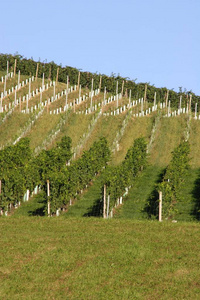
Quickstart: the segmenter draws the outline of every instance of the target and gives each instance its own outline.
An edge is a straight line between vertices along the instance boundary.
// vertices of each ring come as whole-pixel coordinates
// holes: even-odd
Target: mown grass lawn
[[[200,275],[199,271],[200,263],[200,225],[196,223],[159,223],[155,221],[137,221],[117,219],[107,220],[91,218],[79,218],[66,219],[62,217],[57,218],[37,217],[25,217],[15,218],[9,217],[0,219],[1,235],[0,240],[1,244],[0,251],[0,299],[160,299],[198,299],[200,292]]]

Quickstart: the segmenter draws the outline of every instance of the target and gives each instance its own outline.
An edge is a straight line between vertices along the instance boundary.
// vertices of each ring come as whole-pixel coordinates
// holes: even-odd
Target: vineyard
[[[147,83],[139,83],[113,74],[109,76],[102,74],[83,72],[71,67],[63,67],[54,63],[42,63],[18,56],[0,54],[0,214],[1,232],[0,299],[199,299],[199,245],[198,241],[200,213],[200,114],[198,110],[200,103],[200,97],[179,87],[179,93],[165,88],[157,88]]]
[[[133,81],[113,75],[111,77],[79,71],[73,68],[58,66],[54,63],[41,63],[21,57],[1,54],[0,59],[0,99],[0,212],[2,216],[34,215],[63,216],[67,218],[71,216],[95,216],[109,218],[158,219],[159,209],[159,193],[162,193],[163,209],[163,218],[170,220],[198,220],[200,203],[198,194],[200,161],[198,150],[199,146],[200,118],[198,111],[200,97],[191,92],[180,89],[179,93],[163,88],[158,89],[148,84],[137,84]]]

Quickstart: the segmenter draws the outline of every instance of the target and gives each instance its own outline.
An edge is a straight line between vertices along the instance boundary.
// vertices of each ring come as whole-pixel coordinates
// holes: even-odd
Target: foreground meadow
[[[117,219],[107,220],[91,218],[67,219],[63,218],[29,217],[11,218],[0,218],[1,235],[0,240],[1,244],[0,251],[0,299],[159,299],[198,299],[200,292],[200,227],[198,223],[159,223],[155,221],[136,221]]]

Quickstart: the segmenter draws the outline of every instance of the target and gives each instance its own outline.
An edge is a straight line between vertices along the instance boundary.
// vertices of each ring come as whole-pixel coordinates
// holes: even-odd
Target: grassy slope
[[[183,223],[175,224],[170,223],[146,222],[126,220],[108,220],[88,218],[77,219],[49,218],[22,218],[11,219],[1,218],[0,223],[2,230],[0,241],[2,246],[0,250],[1,263],[0,270],[0,299],[6,299],[155,299],[198,299],[200,291],[199,282],[199,276],[200,246],[199,242],[200,236],[199,224],[192,223],[188,224]]]
[[[148,218],[148,214],[144,211],[147,204],[151,199],[151,209],[155,209],[156,205],[155,201],[158,199],[158,195],[155,189],[155,184],[157,179],[161,180],[160,173],[163,168],[167,166],[171,158],[171,152],[179,143],[184,136],[184,131],[186,127],[186,120],[184,116],[180,118],[162,118],[158,126],[156,137],[150,155],[150,160],[154,165],[146,169],[136,181],[125,202],[121,208],[117,210],[116,217],[125,218],[131,218],[135,219]],[[197,121],[192,120],[190,138],[192,158],[191,159],[191,167],[197,167],[189,170],[182,188],[181,197],[178,201],[176,219],[181,220],[190,221],[200,217],[197,211],[200,207],[200,200],[197,192],[199,181],[199,168],[198,170],[200,160],[199,160],[197,151],[199,140],[198,136],[199,132],[199,127]]]
[[[155,141],[152,148],[150,158],[150,163],[160,166],[164,167],[169,164],[170,161],[172,156],[171,152],[172,152],[175,147],[177,147],[180,142],[184,137],[184,131],[186,127],[186,121],[183,115],[182,117],[166,118],[162,118],[160,121],[156,132]]]
[[[27,136],[28,137],[30,138],[30,144],[31,148],[34,148],[41,145],[43,141],[57,125],[61,117],[61,114],[57,115],[51,115],[44,112],[40,118],[36,121],[34,125],[28,133]]]
[[[139,137],[145,137],[147,142],[149,141],[150,134],[151,134],[153,118],[148,117],[146,118],[132,118],[134,117],[130,118],[129,122],[122,137],[120,141],[119,147],[119,151],[115,153],[114,157],[113,158],[113,163],[116,164],[122,162],[125,157],[126,154],[128,149],[133,145],[135,139]]]
[[[13,112],[6,120],[5,122],[0,125],[0,146],[4,145],[10,142],[14,142],[14,140],[18,137],[20,133],[20,129],[22,129],[26,126],[26,122],[28,121],[30,116],[27,114],[22,114],[17,112]]]
[[[95,179],[95,181],[90,185],[92,186],[89,186],[87,191],[85,191],[83,195],[80,195],[80,197],[73,205],[69,207],[68,211],[63,215],[67,218],[76,217],[98,216],[102,216],[101,212],[102,208],[100,203],[101,197],[102,199],[101,184],[101,178],[100,176]]]
[[[28,202],[22,202],[22,204],[19,208],[12,211],[12,217],[27,216],[43,216],[44,214],[45,203],[41,193],[40,193],[36,195],[32,196]]]
[[[58,141],[64,136],[70,136],[72,140],[72,147],[75,147],[78,143],[80,139],[83,135],[88,130],[88,126],[90,123],[93,117],[93,114],[88,115],[82,114],[77,114],[71,113],[71,114],[66,123],[63,127],[60,133],[53,144],[52,145],[52,146],[56,144],[54,143]]]
[[[147,205],[148,202],[152,196],[153,192],[154,192],[156,183],[161,179],[161,175],[163,171],[163,169],[159,167],[154,166],[150,166],[145,170],[143,171],[135,181],[127,196],[123,205],[116,210],[115,218],[126,218],[138,220],[142,219],[146,219],[148,218],[148,214],[146,210],[145,209]]]
[[[104,116],[100,117],[100,118],[95,126],[94,130],[93,130],[89,139],[88,140],[84,150],[86,150],[90,148],[94,141],[98,139],[99,137],[104,136],[107,138],[109,146],[111,147],[115,138],[117,131],[119,131],[122,125],[122,123],[126,115],[125,113],[117,116]]]
[[[191,161],[190,163],[192,167],[197,168],[195,167],[200,167],[200,156],[199,152],[200,146],[200,121],[192,119],[191,122],[190,135],[189,139],[191,151],[191,153],[190,158],[191,156]]]

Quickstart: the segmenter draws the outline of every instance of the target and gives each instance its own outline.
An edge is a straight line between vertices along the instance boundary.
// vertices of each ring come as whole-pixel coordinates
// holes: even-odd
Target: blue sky
[[[13,54],[17,52],[25,57],[56,62],[60,64],[75,67],[81,70],[95,72],[110,75],[112,72],[131,79],[137,78],[136,82],[148,82],[158,87],[166,87],[178,91],[179,86],[200,95],[200,0],[194,0],[103,0],[75,0],[71,1],[65,0],[50,1],[42,0],[18,0],[1,1],[0,36],[0,52]]]

